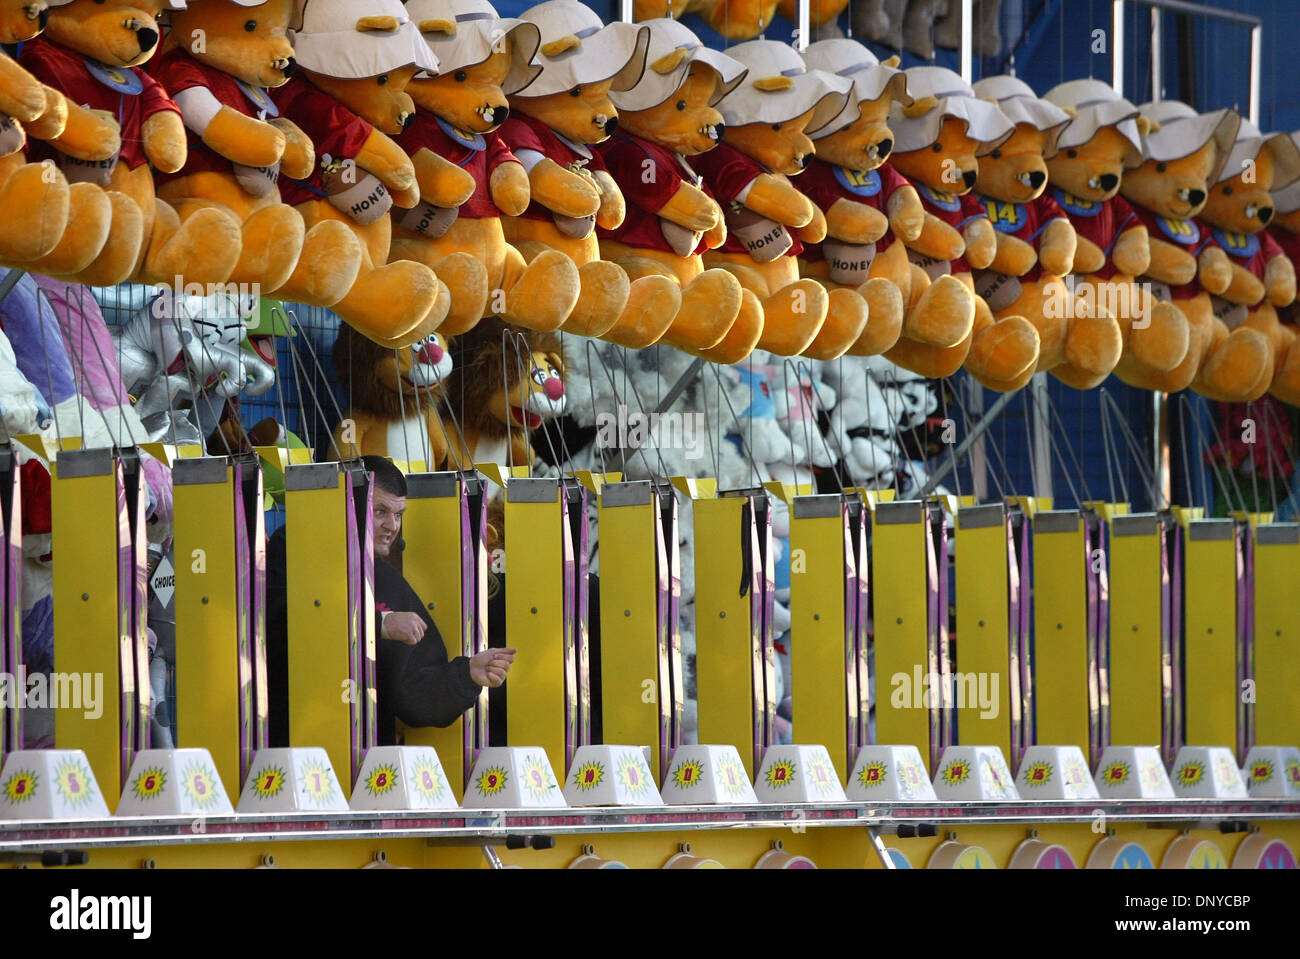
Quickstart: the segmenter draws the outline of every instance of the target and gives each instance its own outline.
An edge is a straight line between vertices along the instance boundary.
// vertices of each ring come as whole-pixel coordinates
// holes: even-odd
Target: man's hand
[[[384,639],[393,640],[412,646],[418,644],[426,633],[427,627],[423,619],[417,614],[409,612],[392,612],[383,617],[381,636]]]
[[[474,683],[491,688],[503,686],[516,653],[514,648],[492,648],[470,658],[470,673]]]

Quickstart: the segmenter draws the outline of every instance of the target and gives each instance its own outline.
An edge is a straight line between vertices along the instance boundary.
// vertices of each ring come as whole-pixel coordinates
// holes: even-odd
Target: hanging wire
[[[1055,403],[1052,399],[1049,391],[1044,391],[1044,398],[1048,411],[1063,438],[1062,444],[1070,455],[1071,463],[1083,489],[1086,501],[1093,502],[1093,497],[1085,476],[1080,460],[1076,457],[1072,446],[1068,441],[1068,433],[1063,422]],[[1060,458],[1058,445],[1049,432],[1049,441],[1057,456],[1058,462],[1073,493],[1075,489],[1070,481],[1070,473]],[[1079,500],[1076,492],[1075,497],[1077,503],[1082,507],[1083,501]]]
[[[940,380],[939,394],[941,401],[944,429],[947,430],[947,424],[953,422],[949,416],[948,395],[949,390],[956,392],[949,377],[945,377]],[[951,470],[956,488],[959,503],[963,498],[963,494],[959,467],[956,457],[956,442],[944,442],[948,449],[952,468]]]
[[[1270,499],[1272,503],[1272,511],[1275,515],[1278,508],[1277,485],[1279,480],[1284,478],[1280,459],[1275,459],[1273,443],[1268,441],[1265,445],[1269,468]],[[1280,428],[1273,418],[1273,404],[1266,399],[1262,404],[1269,428],[1270,436],[1280,435]]]
[[[1107,390],[1103,387],[1102,392],[1103,400],[1111,405],[1116,421],[1129,452],[1138,468],[1144,483],[1150,488],[1152,505],[1157,510],[1161,508],[1159,504],[1163,501],[1166,509],[1169,505],[1155,480],[1153,473],[1146,469],[1141,452],[1140,447],[1124,419],[1122,412]]]
[[[1235,472],[1228,463],[1224,461],[1222,475],[1216,462],[1216,457],[1212,455],[1208,459],[1223,490],[1229,511],[1233,509],[1231,492],[1236,493],[1241,512],[1246,513],[1250,512],[1247,507],[1245,498],[1237,482]],[[1221,451],[1226,452],[1225,445],[1210,414],[1206,418],[1209,430],[1215,441],[1215,445]],[[1199,418],[1196,422],[1198,433],[1202,435],[1204,447],[1208,450],[1214,449],[1209,444],[1204,442],[1206,436],[1202,433]],[[1207,408],[1206,413],[1210,413]]]
[[[284,384],[283,367],[280,361],[280,350],[278,344],[276,349],[277,357],[277,368],[276,387],[281,414],[282,428],[284,435],[284,448],[287,454],[289,447],[289,423],[284,398]],[[277,305],[271,310],[272,324],[274,330],[275,317],[278,313],[286,332],[285,340],[292,336],[292,331],[288,324],[288,320],[282,309]]]
[[[818,413],[820,409],[820,399],[816,390],[812,383],[813,379],[811,369],[806,361],[801,360],[797,365],[801,380],[806,376],[809,382],[809,411],[812,423],[812,431],[818,438],[831,463],[831,469],[838,487],[842,492],[845,488],[838,464],[843,461],[842,455],[843,451],[836,436],[836,445],[841,455],[837,457],[828,444],[825,434],[821,431],[818,420]]]
[[[1031,414],[1030,403],[1033,397],[1032,387],[1027,385],[1016,392],[1021,394],[1023,402],[1023,420],[1025,429],[1026,453],[1029,466],[1032,491],[1034,496],[1038,496],[1041,489],[1037,466],[1036,446],[1033,441],[1031,425]]]
[[[1121,467],[1122,458],[1119,453],[1118,444],[1113,437],[1109,421],[1109,411],[1100,392],[1099,395],[1099,410],[1101,418],[1106,465],[1111,498],[1111,502],[1119,502],[1115,499],[1114,478],[1118,475],[1123,496],[1123,502],[1131,502],[1125,474]]]
[[[60,419],[57,413],[57,404],[55,398],[55,385],[50,360],[50,352],[46,334],[46,325],[43,319],[45,299],[41,296],[37,301],[38,310],[37,317],[41,338],[43,355],[46,372],[50,403],[55,426],[57,443],[60,453],[64,448],[64,441],[62,433]],[[51,315],[51,322],[56,322],[55,318]],[[82,431],[84,437],[84,425]]]
[[[1183,465],[1184,481],[1187,494],[1187,508],[1195,508],[1195,496],[1188,452],[1188,440],[1186,428],[1186,405],[1181,394],[1179,397],[1180,403],[1178,410],[1179,428],[1179,440],[1180,452]]]
[[[957,403],[967,434],[973,432],[975,426],[966,406],[961,397],[961,389],[956,387],[953,391],[953,399]],[[1007,489],[1012,487],[1010,475],[997,443],[986,444],[986,449],[992,449],[997,457],[1004,477],[1007,481]],[[992,480],[997,491],[999,500],[1004,502],[1006,498],[1005,489],[999,479],[997,470],[990,468],[989,475]],[[968,388],[975,389],[982,388],[972,379],[967,379]]]
[[[716,381],[717,381],[719,398],[726,403],[733,422],[739,423],[740,418],[731,402],[730,398],[722,388],[720,368],[717,364],[710,364]],[[742,443],[744,454],[751,467],[751,474],[754,478],[754,485],[761,485],[762,475],[754,459],[751,446]]]
[[[599,416],[596,406],[592,360],[594,350],[596,359],[603,365],[603,360],[599,354],[599,348],[596,340],[587,338],[584,344],[585,358],[587,362],[587,378],[593,421],[598,424]],[[601,475],[608,475],[608,467],[604,452],[604,445],[600,439],[598,427],[595,446],[601,465]]]
[[[304,427],[306,423],[305,407],[302,407],[302,388],[304,380],[311,396],[312,408],[314,412],[323,418],[325,411],[316,393],[314,381],[315,377],[307,378],[307,361],[299,356],[299,352],[291,336],[289,340],[291,356],[294,362],[300,400],[300,406],[304,411]],[[332,431],[328,431],[331,443],[338,458],[342,462],[343,457]],[[291,329],[296,326],[301,328],[294,311],[287,311]],[[303,336],[315,360],[315,351],[310,341],[310,337],[304,329]],[[309,435],[308,442],[314,451],[316,445]],[[329,392],[337,408],[337,401]],[[319,361],[315,364],[319,370]],[[338,416],[342,418],[341,409]]]

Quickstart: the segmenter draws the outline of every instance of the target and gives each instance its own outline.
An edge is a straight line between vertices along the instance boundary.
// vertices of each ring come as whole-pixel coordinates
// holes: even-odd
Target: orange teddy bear
[[[1281,189],[1275,187],[1271,195],[1275,211],[1268,230],[1271,237],[1281,248],[1293,265],[1300,262],[1300,180]],[[1296,373],[1289,369],[1282,369],[1274,379],[1273,393],[1293,405],[1300,405],[1300,390],[1291,393],[1289,397],[1281,396],[1279,389],[1290,391],[1291,385],[1300,385]],[[1297,327],[1297,311],[1300,307],[1294,300],[1282,311],[1281,316],[1287,327],[1300,333]],[[1300,139],[1293,132],[1291,139],[1300,148]]]
[[[283,185],[284,201],[297,207],[310,231],[322,222],[338,221],[360,242],[361,258],[355,280],[345,296],[331,308],[345,321],[381,345],[398,349],[430,335],[446,316],[451,301],[448,292],[427,265],[405,260],[389,262],[392,234],[390,212],[394,205],[411,209],[419,200],[419,182],[410,158],[394,140],[413,120],[415,108],[405,89],[418,70],[436,71],[438,64],[399,0],[305,0],[300,29],[295,34],[295,56],[303,70],[272,94],[280,113],[298,125],[316,147],[317,161],[309,178]]]
[[[414,162],[421,184],[421,204],[395,218],[392,256],[427,263],[451,292],[451,309],[441,329],[448,335],[463,334],[487,314],[498,314],[511,323],[528,329],[559,329],[577,304],[580,286],[577,268],[567,256],[555,250],[542,251],[529,263],[505,238],[501,217],[521,214],[530,204],[529,176],[500,136],[499,128],[509,114],[507,94],[519,92],[535,79],[541,68],[531,62],[540,44],[540,34],[535,24],[516,19],[502,20],[487,0],[411,0],[406,8],[440,62],[441,75],[413,79],[408,89],[417,106],[415,119],[398,141]]]
[[[720,101],[719,108],[727,124],[721,145],[698,158],[695,165],[727,214],[728,237],[722,247],[704,254],[705,265],[728,268],[764,305],[764,327],[757,348],[788,356],[803,354],[821,360],[840,356],[856,343],[869,321],[869,306],[854,288],[827,289],[817,281],[799,276],[798,258],[805,242],[821,242],[826,236],[826,218],[790,179],[802,173],[816,150],[805,130],[819,130],[842,112],[852,85],[848,79],[810,70],[791,47],[775,41],[755,40],[729,49],[728,53],[750,69],[745,81]]]
[[[963,366],[982,384],[994,390],[1013,390],[1031,378],[1038,359],[1039,335],[1031,323],[1020,315],[995,318],[987,303],[976,294],[971,270],[991,267],[997,252],[997,237],[984,209],[972,200],[962,201],[978,179],[979,157],[991,153],[1014,134],[1014,125],[992,104],[975,98],[970,87],[951,71],[934,66],[907,69],[908,89],[916,101],[910,106],[894,105],[890,126],[897,136],[893,163],[916,187],[926,214],[920,236],[906,243],[914,266],[908,308],[901,339],[886,356],[898,365],[930,378],[950,376]]]
[[[980,160],[975,191],[997,233],[997,252],[989,270],[975,274],[976,290],[997,316],[1022,315],[1037,328],[1041,344],[1037,372],[1052,372],[1069,385],[1082,389],[1094,388],[1108,377],[1120,359],[1124,341],[1118,324],[1103,307],[1078,301],[1066,287],[1063,278],[1073,271],[1078,238],[1063,209],[1047,191],[1048,179],[1046,160],[1056,155],[1058,136],[1071,121],[1069,114],[1047,101],[1038,99],[1024,82],[1009,76],[985,78],[973,86],[975,94],[994,101],[1015,126],[1013,136]]]
[[[153,74],[177,100],[189,131],[189,158],[181,172],[159,176],[159,195],[183,214],[207,208],[228,213],[241,224],[242,254],[229,282],[257,285],[263,295],[277,294],[281,299],[329,307],[341,300],[355,280],[361,261],[360,245],[342,222],[318,222],[308,235],[301,214],[280,201],[279,174],[300,180],[310,176],[315,164],[314,147],[303,132],[279,112],[266,89],[284,85],[297,67],[287,34],[294,12],[294,0],[207,0],[172,14],[169,49],[160,60]]]
[[[46,34],[24,45],[19,62],[39,80],[86,108],[79,123],[70,120],[63,133],[35,146],[32,159],[53,159],[72,180],[93,182],[107,189],[112,211],[110,234],[88,266],[74,271],[85,250],[67,250],[65,262],[32,264],[31,269],[67,276],[92,285],[112,285],[132,278],[144,283],[172,285],[175,281],[222,284],[236,267],[241,245],[238,224],[225,212],[206,208],[182,215],[155,194],[153,167],[165,174],[181,170],[187,158],[187,138],[179,109],[156,80],[138,68],[157,51],[161,33],[156,19],[168,5],[164,0],[76,0],[52,10]],[[120,153],[106,151],[120,137]]]
[[[752,351],[763,329],[762,305],[729,271],[705,268],[702,254],[726,241],[723,212],[691,165],[691,160],[715,148],[723,133],[722,115],[712,106],[743,79],[746,70],[738,61],[705,47],[690,30],[671,19],[658,19],[642,24],[649,33],[648,68],[639,82],[627,91],[610,94],[621,115],[619,130],[598,148],[607,169],[620,184],[628,208],[623,223],[614,230],[598,229],[602,256],[623,268],[631,276],[664,275],[681,284],[682,304],[661,341],[717,362],[736,363]]]
[[[1192,386],[1208,395],[1246,400],[1271,373],[1271,350],[1268,338],[1245,325],[1230,331],[1214,313],[1211,295],[1222,295],[1233,281],[1232,264],[1207,230],[1195,221],[1209,197],[1208,188],[1225,166],[1241,117],[1228,109],[1203,117],[1179,101],[1161,101],[1140,107],[1151,128],[1143,137],[1143,164],[1125,174],[1120,189],[1149,233],[1150,263],[1144,276],[1156,300],[1173,301],[1188,322],[1189,345],[1185,359],[1169,371],[1148,368],[1130,350],[1115,370],[1130,386],[1173,393]]]
[[[1230,331],[1242,326],[1258,331],[1269,341],[1272,362],[1268,365],[1266,382],[1254,384],[1247,399],[1258,399],[1267,389],[1284,402],[1295,404],[1300,398],[1300,349],[1295,348],[1296,330],[1281,323],[1277,310],[1289,306],[1296,298],[1296,273],[1294,264],[1266,230],[1275,213],[1270,192],[1275,185],[1283,188],[1300,179],[1300,152],[1291,137],[1283,134],[1264,137],[1254,125],[1243,119],[1233,149],[1210,192],[1200,218],[1211,227],[1215,241],[1231,260],[1233,278],[1227,290],[1212,300],[1216,315]],[[1236,396],[1215,396],[1209,382],[1197,388],[1216,399],[1232,401]]]

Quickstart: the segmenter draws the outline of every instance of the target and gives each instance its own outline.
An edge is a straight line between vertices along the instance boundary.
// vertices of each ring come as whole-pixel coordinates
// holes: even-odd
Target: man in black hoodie
[[[404,475],[383,457],[365,456],[362,461],[374,478],[373,506],[374,588],[377,625],[377,655],[378,745],[395,744],[395,717],[409,726],[448,726],[475,703],[483,686],[499,687],[504,683],[517,650],[494,647],[471,658],[460,656],[448,661],[444,642],[420,598],[391,561],[398,546],[407,489]],[[281,528],[269,539],[267,555],[267,648],[270,707],[270,747],[288,746],[288,662],[285,528]]]

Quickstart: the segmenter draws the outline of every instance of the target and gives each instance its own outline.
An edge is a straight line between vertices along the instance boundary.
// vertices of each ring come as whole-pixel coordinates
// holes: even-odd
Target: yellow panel
[[[992,691],[992,677],[997,677],[996,714],[985,716],[978,702],[971,702],[968,695],[955,702],[960,743],[998,745],[1009,762],[1013,762],[1012,723],[1018,717],[1020,705],[1012,702],[1009,606],[1009,558],[1005,511],[998,506],[959,509],[955,543],[956,566],[957,672],[976,675],[976,692],[980,676],[988,676],[988,690]]]
[[[119,623],[118,586],[118,516],[116,494],[117,459],[108,450],[94,450],[76,458],[77,463],[98,475],[72,476],[72,456],[52,466],[53,580],[56,672],[102,678],[101,716],[88,718],[84,709],[62,708],[55,709],[55,735],[58,748],[84,750],[110,809],[114,808],[122,790],[124,774],[120,708],[123,696],[134,694],[134,682],[129,669],[125,678],[118,665],[130,641]]]
[[[350,507],[342,474],[333,474],[334,488],[286,491],[289,702],[291,745],[325,747],[345,794],[350,796],[353,701],[358,701],[362,691],[358,687],[355,696],[345,696],[351,676],[347,586],[347,541],[346,512]]]
[[[651,769],[658,783],[660,779],[660,700],[671,695],[670,690],[658,688],[660,671],[657,612],[656,525],[657,509],[647,482],[643,504],[638,489],[605,486],[598,515],[601,536],[600,635],[618,639],[602,645],[600,675],[603,737],[606,742],[651,747]],[[652,683],[657,694],[652,698],[645,695],[647,679]],[[634,500],[626,505],[609,505]]]
[[[742,512],[748,500],[742,496],[694,500],[697,656],[696,661],[699,743],[736,746],[751,780],[754,774],[753,756],[755,747],[752,630],[749,595],[741,596],[738,588],[742,578],[741,527]]]
[[[443,640],[449,660],[472,654],[468,644],[470,623],[463,601],[461,519],[458,478],[453,473],[409,475],[407,505],[403,523],[403,535],[406,545],[403,555],[403,573],[407,581],[424,602]],[[447,728],[430,727],[408,728],[405,735],[406,745],[430,745],[436,750],[458,801],[463,797],[466,758],[464,741],[466,720],[463,715]]]
[[[1144,514],[1124,517],[1117,521],[1112,518],[1109,545],[1110,631],[1109,666],[1110,742],[1117,745],[1149,745],[1162,743],[1162,672],[1173,664],[1164,662],[1161,639],[1162,616],[1161,605],[1162,576],[1160,547],[1155,517]],[[1146,531],[1131,536],[1137,523]]]
[[[230,467],[222,461],[212,462],[215,482],[178,482],[174,485],[176,581],[175,585],[177,716],[178,742],[186,748],[209,748],[221,779],[234,791],[241,782],[237,591],[235,553],[234,485]]]
[[[1065,513],[1039,514],[1034,517],[1033,544],[1034,654],[1034,694],[1037,744],[1078,745],[1089,756],[1089,690],[1087,636],[1086,544],[1082,520],[1076,513],[1077,530],[1058,532],[1046,531],[1066,521]]]
[[[566,758],[563,578],[563,542],[558,483],[535,479],[527,484],[550,483],[554,496],[549,502],[522,502],[511,498],[519,488],[510,480],[505,508],[506,578],[506,617],[508,642],[519,651],[510,673],[507,719],[508,743],[513,746],[542,746],[559,778],[567,775]]]
[[[793,732],[795,743],[826,745],[842,782],[846,782],[856,757],[850,755],[848,690],[844,679],[847,667],[845,607],[846,603],[846,540],[839,496],[795,498],[790,527],[792,640],[791,653]],[[826,512],[823,505],[833,505],[833,515],[801,516],[801,506],[811,511]]]
[[[1193,744],[1220,745],[1235,748],[1238,740],[1238,710],[1241,695],[1237,683],[1238,670],[1236,573],[1237,567],[1234,522],[1224,519],[1189,523],[1185,552],[1184,591],[1185,652],[1184,665],[1185,701],[1195,706],[1186,710],[1186,741]]]
[[[929,770],[931,763],[931,710],[926,704],[942,693],[932,681],[928,623],[927,538],[929,534],[925,511],[919,501],[878,504],[873,514],[871,582],[874,591],[876,742],[889,745],[916,745]]]
[[[1300,634],[1297,627],[1296,573],[1300,568],[1300,527],[1293,524],[1259,525],[1255,530],[1255,631],[1254,674],[1256,679],[1255,700],[1255,742],[1264,745],[1287,745],[1295,742],[1300,706]]]

